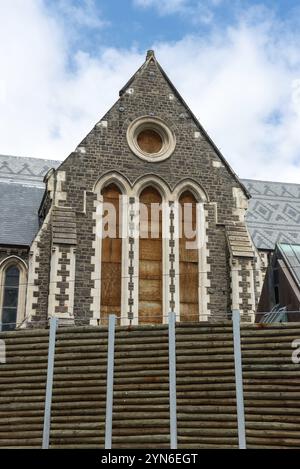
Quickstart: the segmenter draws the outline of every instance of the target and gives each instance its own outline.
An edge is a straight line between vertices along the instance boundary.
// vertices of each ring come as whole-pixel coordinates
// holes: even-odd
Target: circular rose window
[[[161,161],[169,157],[173,152],[175,148],[176,142],[174,134],[164,122],[157,118],[144,117],[135,120],[129,127],[127,133],[127,137],[128,143],[132,151],[139,157],[148,161]]]

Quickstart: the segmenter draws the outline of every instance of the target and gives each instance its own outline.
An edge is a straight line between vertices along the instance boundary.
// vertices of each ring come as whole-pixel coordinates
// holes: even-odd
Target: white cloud
[[[162,14],[171,14],[176,12],[181,11],[186,8],[189,2],[189,0],[134,0],[134,3],[138,6],[145,8],[153,7],[157,9]]]
[[[105,20],[104,20],[96,4],[95,0],[81,0],[79,4],[74,3],[74,0],[56,0],[55,5],[55,11],[61,15],[62,14],[64,18],[67,18],[69,22],[72,22],[76,25],[85,26],[89,28],[101,28],[109,23]]]
[[[255,24],[246,17],[237,26],[208,34],[204,39],[198,36],[186,37],[174,44],[160,43],[154,45],[158,59],[196,115],[220,148],[235,171],[242,177],[300,182],[300,63],[299,38],[288,33],[288,28],[282,29],[281,25],[265,21],[260,18],[255,20]],[[119,90],[144,59],[144,55],[132,50],[103,49],[96,58],[79,50],[74,56],[72,72],[68,69],[69,58],[69,46],[62,23],[49,14],[42,0],[17,0],[0,3],[0,15],[2,22],[0,33],[0,153],[64,159],[77,145],[117,98]]]
[[[42,0],[11,0],[7,2],[0,2],[0,16],[2,20],[0,32],[0,154],[13,154],[62,159],[68,155],[117,97],[118,91],[127,79],[141,63],[144,58],[133,52],[119,51],[107,49],[96,60],[79,50],[72,59],[73,63],[72,72],[68,71],[69,59],[69,44],[65,38],[69,37],[62,28],[62,23],[51,17]]]
[[[162,16],[176,14],[180,14],[182,17],[187,18],[193,23],[209,23],[213,20],[214,14],[213,9],[218,6],[219,6],[222,0],[133,0],[134,5],[144,8],[154,8],[157,10],[158,14]]]
[[[272,28],[267,23],[260,27],[242,24],[236,29],[230,29],[220,34],[214,35],[204,42],[196,38],[187,38],[173,46],[163,45],[158,49],[162,62],[167,62],[173,79],[178,85],[183,96],[187,98],[197,116],[214,139],[234,169],[240,176],[266,179],[299,181],[300,171],[300,79],[300,53],[297,65],[291,66],[291,60],[295,60],[295,47],[284,37],[279,41],[272,36]]]

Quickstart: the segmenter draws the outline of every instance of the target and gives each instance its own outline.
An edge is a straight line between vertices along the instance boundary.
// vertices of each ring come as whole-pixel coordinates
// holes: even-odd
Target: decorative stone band
[[[73,314],[74,300],[75,274],[76,252],[76,248],[63,246],[59,247],[57,246],[52,248],[49,295],[48,308],[48,317],[56,317],[60,319],[60,325],[74,323],[74,312]]]
[[[226,226],[226,235],[229,249],[231,256],[230,265],[231,263],[231,283],[232,305],[233,310],[237,309],[241,311],[242,322],[253,322],[255,315],[256,302],[255,293],[255,264],[256,254],[251,239],[244,222],[237,222]]]
[[[226,227],[226,232],[227,240],[230,252],[233,258],[254,258],[255,254],[253,246],[251,242],[250,236],[247,230],[246,226],[244,222],[238,222],[233,224],[228,224]]]
[[[52,214],[52,245],[77,245],[76,219],[75,211],[70,208],[54,207]]]
[[[74,315],[73,311],[74,301],[75,276],[76,254],[77,237],[76,224],[76,216],[75,211],[70,208],[64,207],[53,207],[51,222],[52,230],[52,251],[51,258],[50,283],[48,309],[48,317],[54,316],[60,318],[60,324],[69,323],[74,321]]]

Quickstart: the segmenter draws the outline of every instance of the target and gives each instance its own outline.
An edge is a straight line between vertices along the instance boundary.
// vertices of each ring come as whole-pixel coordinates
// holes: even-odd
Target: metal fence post
[[[170,443],[171,449],[177,449],[177,414],[176,391],[176,337],[175,333],[176,323],[176,314],[170,311],[169,316],[169,390],[170,412]]]
[[[46,395],[44,415],[43,440],[42,445],[42,449],[49,449],[51,418],[52,397],[53,387],[54,361],[55,357],[55,350],[56,332],[58,323],[58,319],[54,317],[50,319],[49,343],[48,352],[48,363],[47,374]]]
[[[105,449],[111,449],[112,445],[112,427],[113,405],[113,393],[114,371],[114,359],[115,337],[115,331],[116,315],[109,315],[108,340],[108,347],[107,370],[107,384],[106,407],[106,415],[105,438]]]
[[[237,411],[238,431],[239,449],[246,449],[246,440],[245,423],[244,400],[243,386],[242,367],[241,347],[240,330],[240,310],[234,310],[232,315],[233,325],[234,350],[235,370],[236,393]]]

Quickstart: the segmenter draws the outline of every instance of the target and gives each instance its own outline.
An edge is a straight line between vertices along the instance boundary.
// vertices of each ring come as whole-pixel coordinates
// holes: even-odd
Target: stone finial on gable
[[[154,50],[148,50],[147,53],[146,57],[146,61],[150,60],[151,59],[155,60],[155,54]]]

